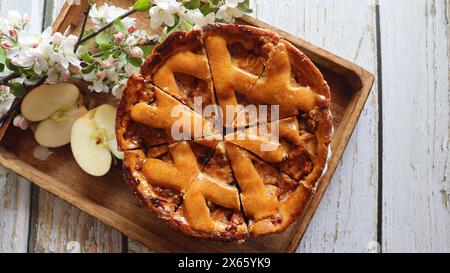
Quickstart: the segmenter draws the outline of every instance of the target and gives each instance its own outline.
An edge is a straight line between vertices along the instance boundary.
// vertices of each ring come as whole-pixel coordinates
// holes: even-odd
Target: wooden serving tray
[[[244,16],[238,23],[252,25],[274,31],[299,48],[319,67],[331,87],[332,99],[332,112],[334,119],[334,134],[331,146],[333,152],[326,175],[322,179],[314,196],[301,218],[282,234],[250,239],[242,244],[226,243],[205,241],[187,236],[173,230],[163,221],[152,215],[146,208],[142,206],[123,180],[120,167],[115,167],[105,176],[100,178],[89,176],[80,169],[73,158],[69,145],[61,148],[51,150],[52,154],[44,161],[38,159],[33,156],[33,150],[37,145],[30,130],[22,131],[10,125],[11,117],[0,129],[0,160],[1,164],[48,191],[150,248],[156,251],[167,252],[294,252],[307,228],[339,162],[363,108],[373,83],[373,75],[356,65],[309,43],[248,16]],[[78,33],[82,19],[82,13],[87,5],[87,0],[82,0],[80,5],[65,5],[54,24],[54,30],[64,32],[69,26],[73,33]],[[149,24],[145,14],[137,14],[139,28],[147,29]],[[130,6],[133,1],[125,0],[113,0],[111,4],[124,7]],[[96,1],[100,4],[105,1]]]

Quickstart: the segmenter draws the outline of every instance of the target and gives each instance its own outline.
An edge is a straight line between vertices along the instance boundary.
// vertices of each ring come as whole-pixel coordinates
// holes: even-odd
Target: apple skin
[[[79,166],[87,173],[93,176],[103,176],[111,169],[112,158],[111,152],[118,158],[123,158],[122,153],[117,150],[117,144],[115,138],[115,129],[116,108],[110,105],[104,104],[88,112],[81,117],[73,124],[71,136],[71,146],[74,157]]]
[[[26,119],[32,122],[36,122],[41,121],[50,117],[57,112],[69,110],[77,106],[80,96],[79,89],[74,84],[66,83],[61,83],[52,85],[44,84],[35,88],[26,95],[21,104],[21,113]]]

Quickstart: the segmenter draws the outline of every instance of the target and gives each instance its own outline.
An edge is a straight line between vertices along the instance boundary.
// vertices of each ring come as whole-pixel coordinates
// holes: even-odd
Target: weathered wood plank
[[[67,203],[42,190],[36,188],[36,194],[34,194],[33,203],[30,243],[30,251],[35,252],[122,252],[122,235],[104,224]],[[54,16],[57,16],[65,0],[47,0],[47,8],[46,12],[49,19],[45,20],[49,25],[53,20]]]
[[[377,102],[378,96],[377,85],[375,85],[358,125],[343,157],[341,165],[337,170],[327,192],[324,197],[298,249],[299,252],[362,252],[367,251],[368,243],[377,239],[377,206],[378,172],[378,109]],[[257,18],[331,51],[360,65],[375,74],[377,70],[376,25],[376,15],[375,8],[366,1],[355,0],[291,1],[284,1],[280,6],[280,1],[272,0],[257,1],[255,13]]]
[[[30,183],[24,179],[5,169],[0,166],[0,253],[7,252],[26,252],[27,250],[29,227],[30,193]],[[33,31],[40,31],[42,26],[44,2],[44,0],[24,0],[22,1],[0,1],[0,17],[5,18],[9,10],[17,10],[20,12],[29,14],[31,19],[30,26]]]
[[[31,231],[30,251],[35,252],[80,252],[84,253],[101,252],[122,252],[122,237],[120,233],[105,225],[99,221],[67,203],[40,189],[35,195],[38,201],[34,204],[32,219],[33,225]]]
[[[152,250],[133,240],[129,239],[128,240],[128,252],[131,253],[155,253]]]
[[[383,90],[383,188],[382,249],[388,252],[450,252],[450,124],[448,62],[447,31],[448,19],[446,15],[449,3],[444,0],[422,0],[418,1],[398,0],[380,1]]]

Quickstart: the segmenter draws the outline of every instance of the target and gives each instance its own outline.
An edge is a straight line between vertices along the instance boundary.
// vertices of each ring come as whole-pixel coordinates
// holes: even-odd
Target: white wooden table
[[[305,39],[362,66],[376,75],[377,79],[364,111],[331,184],[299,248],[298,252],[410,252],[450,252],[450,114],[449,65],[450,47],[449,32],[450,0],[381,0],[375,5],[376,0],[255,0],[253,4],[257,18]],[[75,208],[32,185],[27,181],[0,167],[0,252],[144,252],[149,250]],[[65,0],[0,0],[0,11],[3,17],[11,8],[31,14],[33,29],[37,31],[50,24]]]

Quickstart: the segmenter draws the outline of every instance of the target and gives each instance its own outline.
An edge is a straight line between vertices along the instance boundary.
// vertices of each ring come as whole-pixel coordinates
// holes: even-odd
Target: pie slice
[[[272,121],[310,112],[316,109],[329,107],[330,103],[330,89],[323,76],[314,64],[304,54],[291,44],[285,41],[280,41],[272,49],[264,73],[257,81],[246,97],[247,101],[256,106],[256,115],[248,115],[255,112],[242,111],[238,114],[234,122],[234,127],[239,127]],[[259,107],[263,105],[268,112],[260,113]],[[273,105],[279,109],[272,109]],[[276,114],[272,111],[276,110]]]
[[[274,165],[288,175],[301,183],[309,189],[314,189],[325,168],[329,151],[330,137],[332,128],[331,123],[331,115],[328,110],[323,109],[321,110],[314,110],[306,114],[276,121],[267,124],[267,126],[251,127],[244,130],[239,130],[235,133],[225,136],[225,140],[234,144],[251,152],[267,162]]]
[[[129,150],[124,152],[123,170],[125,179],[139,199],[161,218],[168,220],[172,219],[176,209],[182,201],[183,196],[189,188],[192,182],[198,175],[214,153],[214,145],[218,142],[201,140],[202,141],[190,142],[183,141],[151,148],[144,151],[143,149],[135,150]]]
[[[255,156],[249,152],[229,142],[226,142],[226,147],[231,163],[232,168],[238,184],[241,190],[240,195],[243,208],[245,215],[248,220],[248,225],[249,233],[253,236],[261,236],[273,233],[279,233],[285,230],[303,211],[311,195],[311,191],[274,167]]]
[[[244,241],[248,236],[247,226],[240,210],[239,194],[229,161],[223,143],[220,143],[217,147],[213,156],[202,171],[191,184],[184,197],[183,203],[176,212],[171,222],[173,226],[193,236],[209,238],[217,240],[232,241]]]
[[[202,30],[194,30],[190,32],[175,32],[169,35],[164,42],[154,48],[153,52],[147,59],[141,70],[143,76],[164,91],[175,97],[196,111],[201,112],[208,106],[215,105],[215,100],[213,84],[208,61],[203,43],[202,34]],[[209,118],[214,118],[214,114],[218,113],[215,108],[208,114],[204,114]]]
[[[132,75],[128,81],[127,86],[124,91],[122,99],[118,109],[116,124],[116,135],[119,148],[123,151],[159,145],[181,140],[198,139],[216,135],[214,124],[209,121],[183,104],[179,101],[153,85],[146,82],[143,77],[136,75]]]
[[[247,96],[263,72],[271,51],[276,45],[280,38],[272,32],[248,26],[236,25],[216,24],[203,27],[206,49],[213,77],[217,100],[221,108],[223,123],[226,127],[231,127],[235,118],[234,110],[227,114],[227,106],[248,105]]]

